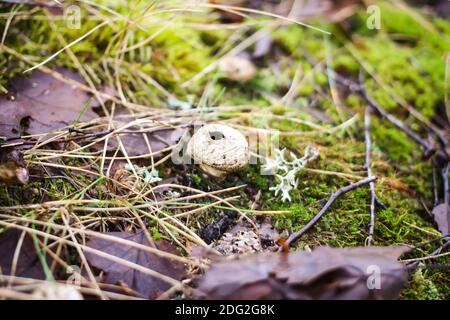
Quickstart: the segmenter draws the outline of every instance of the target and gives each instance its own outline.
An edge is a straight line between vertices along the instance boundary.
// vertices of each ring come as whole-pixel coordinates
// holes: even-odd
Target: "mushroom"
[[[225,178],[228,173],[237,171],[246,165],[249,159],[248,143],[245,137],[238,131],[225,125],[217,124],[209,124],[204,126],[194,133],[187,146],[187,153],[195,162],[199,164],[201,169],[210,175],[220,179]]]
[[[81,293],[77,289],[72,286],[55,283],[43,283],[33,291],[32,295],[32,299],[43,300],[83,300]]]
[[[245,58],[238,56],[227,56],[220,61],[219,65],[219,69],[223,72],[227,78],[233,81],[244,83],[252,79],[256,73],[256,68],[254,64],[249,60]]]

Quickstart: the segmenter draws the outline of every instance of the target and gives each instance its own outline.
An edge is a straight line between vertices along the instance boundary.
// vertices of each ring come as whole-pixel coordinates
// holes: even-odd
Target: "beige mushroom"
[[[195,162],[199,164],[201,169],[210,175],[221,179],[225,178],[228,173],[237,171],[246,165],[249,159],[248,143],[245,137],[238,131],[225,125],[217,124],[210,124],[202,127],[194,134],[188,143],[187,148],[187,153]]]
[[[44,283],[37,287],[32,294],[32,299],[43,300],[83,300],[83,298],[79,291],[72,286],[55,283]]]
[[[222,59],[219,64],[219,69],[224,72],[226,77],[231,80],[244,83],[252,79],[256,72],[256,68],[254,64],[249,60],[242,57],[236,56],[227,56]]]

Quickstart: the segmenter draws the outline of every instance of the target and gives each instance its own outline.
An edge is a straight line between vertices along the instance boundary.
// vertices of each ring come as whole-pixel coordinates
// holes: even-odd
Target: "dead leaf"
[[[71,124],[76,120],[83,110],[90,97],[87,93],[55,78],[49,74],[38,71],[32,74],[29,78],[23,78],[17,77],[11,80],[10,85],[11,85],[10,94],[6,97],[0,97],[0,136],[4,136],[8,138],[15,137],[26,134],[38,134],[47,132],[67,126]],[[99,105],[94,99],[81,117],[79,121],[88,121],[99,117],[92,109]],[[83,83],[81,76],[71,71],[64,69],[55,69],[61,74],[67,78]]]
[[[130,156],[137,156],[157,152],[164,149],[172,146],[176,144],[183,135],[186,130],[181,128],[179,129],[164,129],[156,131],[152,133],[144,133],[130,134],[120,135],[120,138],[129,157]],[[108,149],[116,148],[117,144],[115,139],[110,140],[108,145]],[[155,155],[154,158],[158,158],[162,156],[162,154],[158,155]],[[150,148],[146,141],[145,136],[150,145]]]
[[[92,253],[88,252],[85,254],[88,261],[92,266],[106,273],[102,281],[109,284],[124,284],[139,293],[145,298],[154,299],[171,287],[166,282],[141,272]],[[93,237],[87,242],[87,246],[129,261],[153,270],[177,280],[182,280],[185,276],[185,268],[183,264],[179,262],[166,259],[145,251],[108,240]],[[139,230],[135,233],[125,232],[108,232],[106,234],[149,246],[151,246],[145,234],[144,230]],[[154,242],[157,249],[175,254],[178,253],[167,241],[159,240]]]
[[[340,248],[320,247],[312,252],[300,251],[288,253],[274,253],[250,255],[236,260],[225,260],[212,266],[206,273],[199,285],[199,291],[205,294],[202,298],[207,299],[226,299],[231,300],[248,299],[252,300],[271,299],[396,299],[407,278],[406,268],[396,260],[408,248],[404,247],[380,247]],[[380,277],[376,278],[379,273]]]
[[[0,234],[0,274],[7,275],[12,275],[14,258],[17,249],[19,252],[14,274],[15,276],[34,279],[45,280],[46,278],[43,265],[39,259],[32,237],[27,234],[22,235],[23,231],[15,229],[10,229]],[[47,256],[47,264],[51,265],[51,259]],[[21,245],[18,249],[18,245],[23,235],[23,240]]]
[[[432,211],[433,216],[436,223],[438,227],[438,229],[442,234],[443,235],[448,235],[450,232],[450,207],[444,203],[437,205]]]
[[[187,123],[186,125],[172,128],[168,126],[151,129],[152,128],[134,126],[127,128],[127,133],[120,134],[120,139],[129,157],[130,156],[138,156],[157,152],[177,144],[180,139],[187,131]],[[131,122],[137,119],[126,110],[120,109],[115,115],[114,120],[118,128]],[[107,151],[115,151],[119,145],[117,138],[115,137],[108,140]],[[98,150],[103,150],[104,146],[103,142],[93,145],[93,149]],[[155,158],[159,158],[163,155],[161,154],[153,156]],[[170,119],[166,119],[166,122],[170,122]],[[148,132],[139,132],[143,130]]]

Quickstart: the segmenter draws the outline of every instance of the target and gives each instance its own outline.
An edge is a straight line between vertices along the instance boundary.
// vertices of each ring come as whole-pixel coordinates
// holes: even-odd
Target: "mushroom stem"
[[[213,176],[221,181],[224,180],[227,174],[227,172],[222,170],[216,169],[208,165],[204,164],[199,164],[200,168],[205,172],[210,175]]]

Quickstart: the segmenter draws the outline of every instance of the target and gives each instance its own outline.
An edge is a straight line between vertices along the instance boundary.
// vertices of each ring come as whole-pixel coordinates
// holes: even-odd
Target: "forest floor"
[[[162,240],[174,250],[158,248],[186,265],[199,247],[208,246],[227,253],[256,253],[286,246],[283,240],[304,227],[321,209],[333,191],[374,175],[374,194],[368,184],[342,195],[318,222],[291,245],[291,250],[312,250],[319,247],[407,246],[414,249],[400,257],[404,264],[414,265],[400,299],[450,299],[450,281],[448,248],[448,224],[436,218],[439,206],[448,206],[449,120],[450,22],[428,7],[414,7],[401,1],[378,1],[380,29],[367,27],[374,15],[365,9],[372,2],[342,1],[342,5],[327,9],[311,8],[311,13],[291,7],[248,0],[249,10],[210,3],[125,1],[79,1],[79,17],[64,16],[59,6],[18,3],[0,3],[0,92],[1,173],[0,202],[1,256],[14,257],[17,241],[25,243],[29,234],[31,248],[39,262],[39,270],[21,266],[16,254],[16,276],[46,280],[67,278],[67,266],[79,266],[85,282],[85,294],[98,294],[98,281],[102,292],[109,298],[125,298],[141,289],[120,284],[127,279],[99,281],[99,271],[108,269],[89,255],[86,246],[103,247],[90,243],[93,235],[142,230],[148,241]],[[219,181],[208,176],[196,165],[174,164],[171,154],[184,142],[197,123],[223,123],[249,136],[257,134],[265,144],[279,138],[279,148],[293,152],[293,158],[301,158],[309,145],[320,154],[297,173],[298,183],[286,200],[269,188],[279,185],[279,177],[261,174],[265,156],[256,157],[259,161]],[[226,251],[231,229],[256,239],[255,243]],[[180,290],[178,280],[169,280],[148,270],[139,270],[171,283],[173,291],[163,290],[168,297]],[[10,289],[5,297],[20,297],[28,291]],[[240,70],[226,68],[231,58],[233,65],[243,62]],[[203,271],[194,268],[188,272],[191,279]],[[8,235],[10,230],[26,231]],[[261,154],[261,146],[251,152]],[[14,287],[25,282],[9,282]]]

